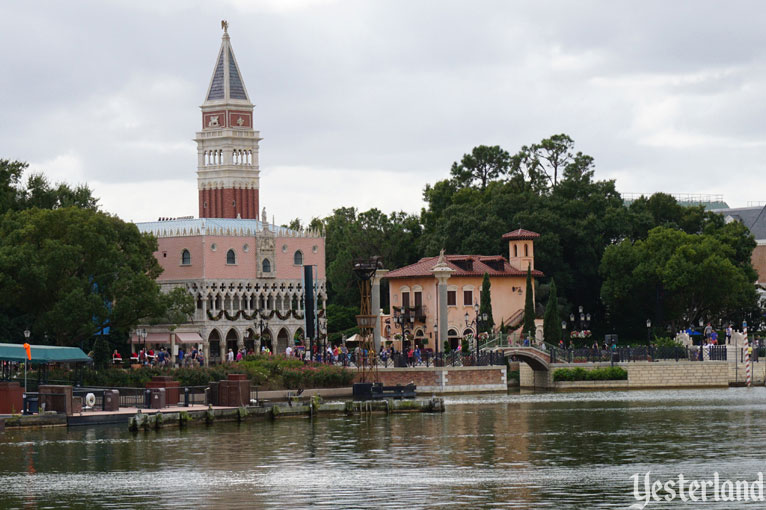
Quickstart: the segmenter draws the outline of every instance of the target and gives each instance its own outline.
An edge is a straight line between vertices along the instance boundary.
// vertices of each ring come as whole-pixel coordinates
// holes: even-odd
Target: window
[[[422,306],[422,292],[418,291],[414,291],[414,304],[416,308],[421,308]]]
[[[299,250],[295,252],[294,257],[294,264],[297,265],[302,265],[303,263],[303,256],[302,252]]]
[[[402,294],[402,308],[409,308],[410,304],[410,296],[409,292],[405,292],[403,293]]]
[[[229,249],[227,253],[226,258],[226,262],[228,265],[232,265],[236,264],[236,257],[235,253],[233,249]]]
[[[181,264],[184,265],[190,265],[191,263],[191,257],[190,253],[188,249],[184,249],[182,252],[181,257]]]
[[[447,292],[447,305],[450,306],[456,306],[456,291],[452,290]]]
[[[514,257],[518,257],[518,246],[516,245],[514,245]]]
[[[529,256],[528,251],[528,246],[526,243],[524,246],[524,253],[525,257],[527,257]]]
[[[472,290],[464,290],[464,297],[463,301],[465,306],[471,306],[473,302]]]
[[[265,273],[270,273],[271,271],[271,264],[269,260],[270,259],[264,259],[262,263],[262,271]]]

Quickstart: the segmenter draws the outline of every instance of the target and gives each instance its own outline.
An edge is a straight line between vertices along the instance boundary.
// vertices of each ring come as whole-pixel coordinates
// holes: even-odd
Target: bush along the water
[[[626,370],[620,367],[605,367],[589,370],[580,367],[576,368],[561,368],[554,371],[553,378],[554,382],[565,381],[591,381],[614,380],[627,380],[628,374]]]
[[[211,382],[220,381],[233,373],[246,374],[253,385],[266,389],[289,389],[350,386],[356,372],[336,366],[332,366],[315,363],[305,363],[301,360],[279,356],[248,356],[245,360],[239,362],[208,367],[178,368],[143,367],[136,369],[122,369],[112,368],[100,370],[86,369],[75,371],[54,370],[49,373],[49,381],[54,382],[95,387],[142,388],[155,376],[170,376],[179,382],[181,386],[205,386]]]

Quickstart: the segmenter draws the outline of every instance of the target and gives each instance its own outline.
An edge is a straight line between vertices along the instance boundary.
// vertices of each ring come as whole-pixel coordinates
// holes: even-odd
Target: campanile
[[[205,99],[201,106],[202,116],[202,130],[196,133],[195,139],[198,149],[198,170],[199,218],[230,218],[257,219],[259,200],[259,150],[260,132],[253,130],[253,108],[239,70],[230,41],[227,22],[222,21],[223,32],[221,45]]]

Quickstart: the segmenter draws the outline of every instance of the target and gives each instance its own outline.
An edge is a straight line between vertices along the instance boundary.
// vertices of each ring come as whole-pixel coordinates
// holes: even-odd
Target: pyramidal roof
[[[232,101],[240,103],[243,102],[251,104],[232,49],[228,32],[228,23],[222,23],[224,32],[220,49],[208,90],[204,104],[214,103],[226,103]]]

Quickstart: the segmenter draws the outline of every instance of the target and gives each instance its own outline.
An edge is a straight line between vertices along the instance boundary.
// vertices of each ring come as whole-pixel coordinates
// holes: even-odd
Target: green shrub
[[[626,370],[620,367],[603,367],[590,370],[585,370],[584,368],[578,367],[573,369],[569,368],[555,369],[553,376],[554,381],[583,381],[588,380],[592,381],[599,380],[627,380],[628,374]]]
[[[87,368],[80,371],[83,386],[129,388],[143,388],[155,376],[161,375],[170,376],[179,382],[181,386],[204,386],[213,381],[220,381],[232,373],[246,374],[252,384],[266,389],[335,387],[350,386],[356,372],[339,367],[312,363],[307,365],[299,359],[271,356],[248,356],[245,361],[209,367],[177,368],[142,367],[138,369],[125,370],[112,368],[101,370]],[[79,374],[75,371],[52,370],[49,375],[49,380],[66,384],[77,384]]]

